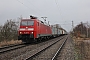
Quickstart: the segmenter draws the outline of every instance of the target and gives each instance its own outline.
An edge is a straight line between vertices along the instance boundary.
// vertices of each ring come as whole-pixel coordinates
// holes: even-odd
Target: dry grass
[[[78,40],[90,40],[90,38],[85,38],[75,37],[74,35],[73,39]]]
[[[22,41],[20,40],[13,40],[9,41],[3,40],[5,41],[0,42],[0,47],[4,46],[8,46],[9,45],[22,43]]]
[[[75,47],[78,57],[78,59],[76,60],[90,60],[90,38],[75,38],[74,36],[73,40],[74,40]],[[86,43],[86,41],[87,41],[87,42]]]

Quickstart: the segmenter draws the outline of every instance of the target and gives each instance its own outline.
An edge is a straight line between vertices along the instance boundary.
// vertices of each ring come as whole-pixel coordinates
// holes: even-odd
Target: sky
[[[17,19],[17,18],[22,16],[24,18],[29,18],[30,14],[31,15],[38,17],[38,19],[42,20],[42,21],[44,20],[40,17],[47,17],[47,21],[49,21],[51,25],[54,24],[60,24],[61,26],[62,27],[68,31],[70,31],[72,28],[72,20],[74,25],[75,26],[81,22],[90,22],[90,0],[0,0],[0,25],[3,25],[7,20],[12,19]]]

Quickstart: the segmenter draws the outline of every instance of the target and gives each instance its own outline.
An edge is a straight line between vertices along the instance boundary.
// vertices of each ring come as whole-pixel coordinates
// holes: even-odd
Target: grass
[[[15,44],[19,44],[23,42],[20,40],[13,40],[9,41],[3,40],[5,41],[0,42],[0,47],[11,45]]]
[[[73,39],[74,43],[75,55],[75,60],[90,60],[90,44],[87,42],[83,42],[86,40],[90,40],[90,38],[76,38],[74,37]]]

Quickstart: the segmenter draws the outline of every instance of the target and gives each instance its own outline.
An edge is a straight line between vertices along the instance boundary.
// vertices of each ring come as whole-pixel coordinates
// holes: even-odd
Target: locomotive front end
[[[18,31],[18,39],[23,41],[24,42],[31,42],[32,40],[33,38],[34,40],[34,20],[27,19],[23,19],[22,21],[21,19],[20,26],[20,27]]]

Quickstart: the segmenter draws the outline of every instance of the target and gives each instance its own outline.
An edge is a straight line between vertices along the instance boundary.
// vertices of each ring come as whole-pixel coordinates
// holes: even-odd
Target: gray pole
[[[72,30],[74,34],[73,28],[74,28],[73,20],[72,23]]]
[[[88,21],[87,23],[87,39],[88,37]]]

